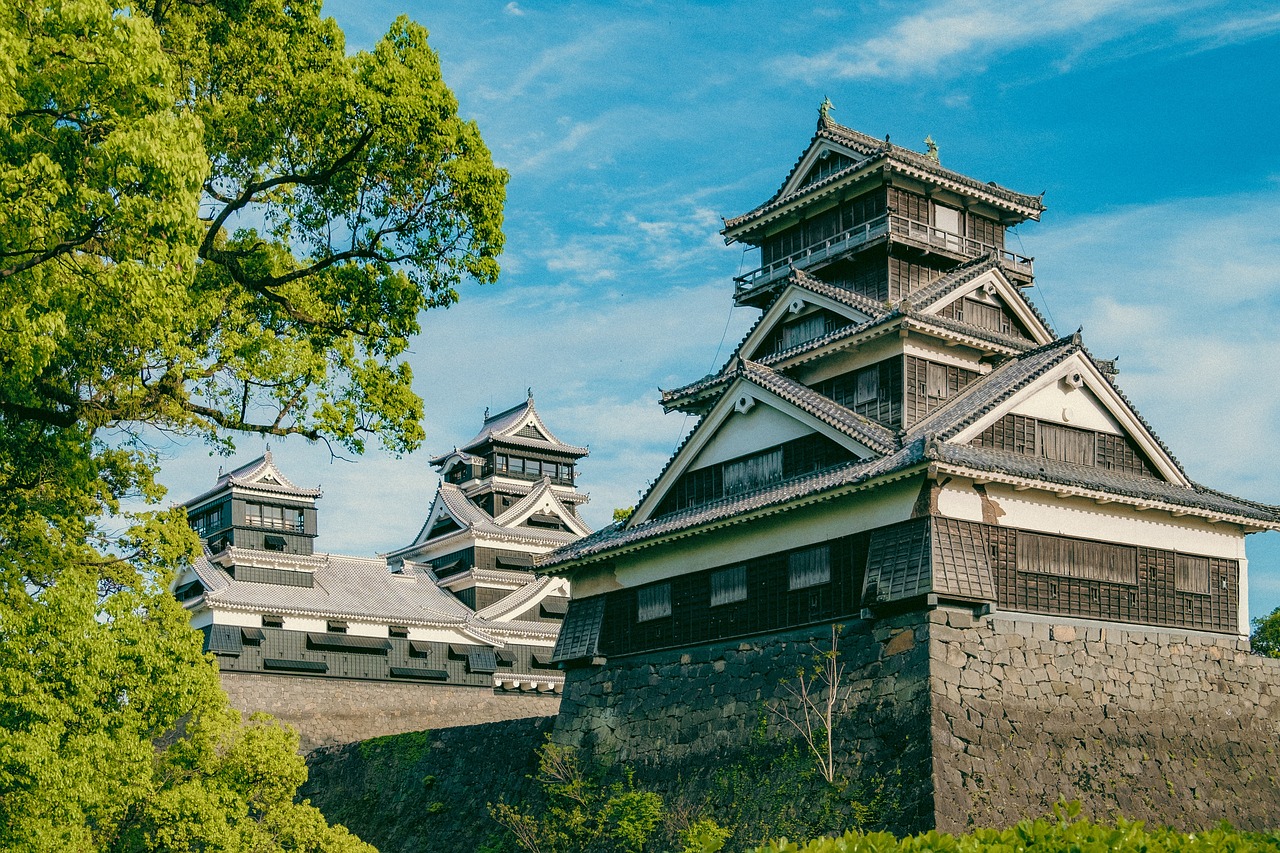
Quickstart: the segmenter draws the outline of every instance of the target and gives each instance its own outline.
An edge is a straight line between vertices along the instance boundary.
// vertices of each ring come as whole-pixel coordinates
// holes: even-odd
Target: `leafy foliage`
[[[1166,828],[1147,830],[1142,823],[1118,819],[1113,825],[1079,818],[1079,803],[1059,804],[1051,818],[1023,821],[1005,830],[982,829],[963,836],[934,832],[898,839],[888,833],[851,832],[837,838],[821,839],[802,844],[781,839],[756,848],[755,853],[1007,853],[1035,850],[1110,853],[1217,853],[1230,850],[1234,853],[1248,853],[1280,850],[1280,834],[1238,833],[1225,826],[1210,831],[1185,834]]]
[[[1280,658],[1280,608],[1276,608],[1267,617],[1260,617],[1253,620],[1254,629],[1251,635],[1252,650],[1255,654],[1272,658]]]
[[[521,849],[535,853],[588,853],[592,851],[641,851],[663,820],[662,798],[654,793],[637,790],[629,773],[624,781],[607,784],[587,773],[573,749],[548,742],[540,749],[538,778],[546,795],[546,808],[539,816],[501,802],[490,806],[491,815],[512,833]]]
[[[293,799],[304,772],[292,735],[261,720],[242,728],[180,606],[166,592],[174,570],[196,556],[198,543],[181,510],[158,510],[157,457],[143,441],[150,430],[204,437],[228,451],[235,431],[304,436],[360,451],[374,434],[396,452],[419,443],[421,406],[401,357],[424,309],[454,302],[461,279],[496,280],[506,174],[495,168],[475,126],[460,119],[424,29],[402,18],[372,52],[347,56],[341,33],[311,0],[157,0],[127,7],[107,0],[10,0],[0,13],[0,850],[352,850],[368,848]],[[150,508],[122,514],[125,498],[141,498]]]

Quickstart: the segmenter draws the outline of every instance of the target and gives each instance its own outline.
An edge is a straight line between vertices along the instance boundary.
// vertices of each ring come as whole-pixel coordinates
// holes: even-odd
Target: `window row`
[[[574,474],[574,467],[572,463],[553,462],[517,457],[504,454],[494,454],[494,469],[497,473],[525,477],[539,478],[545,476],[555,479],[572,482]]]
[[[220,505],[189,516],[189,522],[199,536],[204,537],[213,532],[223,529],[226,525],[224,519],[224,511],[226,503]]]
[[[1154,467],[1128,436],[1118,435],[1066,426],[1019,415],[1007,415],[978,436],[973,442],[978,445],[1063,462],[1118,471],[1138,476],[1157,477]]]
[[[247,503],[245,507],[245,523],[251,526],[300,532],[304,531],[304,515],[303,510],[299,508],[253,503]]]
[[[1023,532],[1018,530],[1016,537],[1016,567],[1018,571],[1136,586],[1139,582],[1137,547]],[[1208,557],[1175,552],[1174,557],[1174,591],[1201,594],[1211,593],[1210,562]]]
[[[807,473],[818,471],[855,458],[852,453],[825,436],[813,434],[752,454],[687,472],[680,477],[667,493],[655,514],[662,515],[723,498],[740,494]]]
[[[830,583],[831,578],[831,549],[828,543],[789,552],[786,556],[789,593]],[[718,607],[748,600],[747,565],[743,564],[712,571],[710,575],[710,608]],[[637,589],[635,622],[646,622],[672,616],[672,586],[670,582],[662,582]]]

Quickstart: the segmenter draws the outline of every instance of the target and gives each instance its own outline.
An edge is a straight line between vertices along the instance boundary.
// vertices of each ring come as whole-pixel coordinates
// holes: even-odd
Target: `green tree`
[[[1250,637],[1254,653],[1265,657],[1280,658],[1280,606],[1265,617],[1260,617],[1253,620],[1253,631]]]
[[[287,733],[261,720],[243,728],[217,685],[216,672],[167,589],[172,570],[195,556],[198,544],[181,511],[160,510],[152,431],[202,437],[229,451],[234,433],[298,434],[360,452],[374,435],[395,452],[421,442],[421,405],[401,357],[424,309],[452,303],[462,279],[496,280],[506,174],[494,166],[474,124],[462,121],[422,28],[401,18],[372,52],[347,55],[341,33],[313,2],[282,0],[160,0],[131,7],[101,0],[8,0],[0,12],[0,850],[345,850],[365,847],[292,798],[305,770]],[[152,508],[122,514],[121,500],[142,497]]]

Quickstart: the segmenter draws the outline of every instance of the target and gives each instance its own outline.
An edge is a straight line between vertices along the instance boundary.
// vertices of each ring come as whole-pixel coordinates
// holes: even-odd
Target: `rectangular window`
[[[303,511],[298,508],[290,508],[252,503],[247,503],[245,524],[252,526],[299,531],[303,531]]]
[[[345,621],[333,620],[329,620],[327,623],[327,631],[333,633],[346,633],[348,629],[348,625]]]
[[[783,326],[779,347],[779,351],[788,349],[819,337],[826,333],[826,319],[821,311],[816,311],[808,316]]]
[[[723,467],[723,491],[726,496],[745,492],[769,483],[783,480],[783,451],[780,447],[774,450],[725,463]]]
[[[508,467],[508,456],[501,454],[495,455],[495,469],[499,471],[506,471]]]
[[[408,628],[404,626],[393,626],[389,626],[388,632],[390,638],[408,638]]]
[[[1210,567],[1208,558],[1183,554],[1178,553],[1175,558],[1175,590],[1185,592],[1205,594],[1210,593]]]
[[[961,211],[936,204],[934,205],[935,227],[951,234],[961,235]]]
[[[716,571],[711,574],[711,590],[710,607],[718,606],[746,600],[747,596],[746,573],[746,565],[741,565]]]
[[[1095,434],[1091,431],[1071,428],[1041,421],[1037,426],[1039,449],[1038,455],[1044,458],[1077,464],[1094,466],[1095,462]]]
[[[879,367],[875,366],[858,372],[856,376],[855,405],[873,401],[879,398]]]
[[[962,319],[967,322],[984,328],[999,332],[1009,332],[1009,327],[1005,314],[999,307],[986,304],[965,297],[962,303]]]
[[[509,459],[508,469],[510,473],[520,474],[524,473],[524,459],[513,457]]]
[[[278,615],[263,614],[262,619],[262,627],[279,628],[283,628],[283,617]]]
[[[672,614],[671,593],[671,583],[663,583],[637,590],[637,623],[667,617]]]
[[[1018,532],[1016,562],[1018,571],[1040,573],[1113,583],[1137,584],[1137,552],[1134,547]]]
[[[828,545],[823,545],[792,552],[788,556],[788,590],[793,591],[808,588],[829,582],[831,577],[830,564],[830,550]]]
[[[926,366],[926,393],[928,397],[937,398],[944,398],[948,396],[947,368],[943,365],[929,362]]]
[[[537,460],[525,460],[525,473],[536,477],[542,474],[541,462]]]

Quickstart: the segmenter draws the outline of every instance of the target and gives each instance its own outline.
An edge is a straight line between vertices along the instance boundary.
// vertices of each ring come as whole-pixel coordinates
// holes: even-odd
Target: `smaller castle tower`
[[[591,532],[578,515],[577,507],[589,499],[575,488],[576,462],[588,454],[588,448],[567,444],[556,437],[538,415],[531,391],[524,402],[490,417],[487,410],[479,434],[463,445],[431,461],[443,477],[428,517],[413,543],[388,555],[389,562],[427,564],[445,587],[472,609],[484,610],[536,580],[532,570],[534,557],[575,541]],[[568,583],[557,579],[556,599],[549,605],[556,616],[563,615]]]

